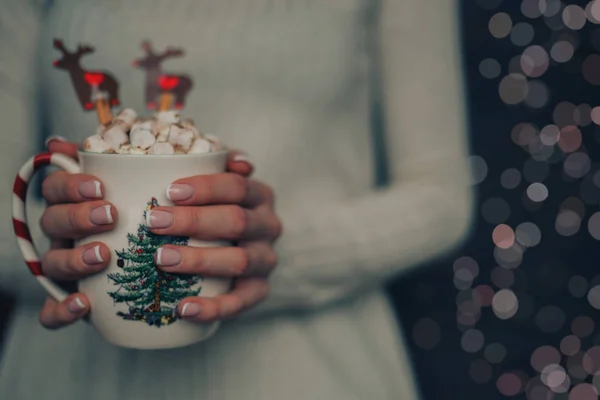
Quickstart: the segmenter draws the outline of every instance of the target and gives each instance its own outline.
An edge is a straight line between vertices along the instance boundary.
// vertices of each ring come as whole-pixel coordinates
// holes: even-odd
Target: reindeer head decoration
[[[80,63],[81,58],[86,54],[93,53],[94,49],[90,46],[79,45],[76,50],[72,52],[66,49],[62,41],[58,39],[54,39],[54,48],[61,52],[62,57],[54,61],[53,64],[56,68],[66,70],[69,74],[76,92],[77,97],[84,110],[97,110],[100,121],[104,123],[111,118],[110,113],[110,107],[118,105],[120,102],[118,96],[118,84],[115,78],[107,72],[99,71],[92,71],[84,70]]]
[[[53,64],[56,68],[68,70],[75,69],[80,69],[80,61],[83,55],[95,52],[94,51],[94,48],[90,46],[85,46],[79,45],[76,51],[72,52],[68,51],[61,40],[55,39],[54,42],[54,48],[58,50],[62,53],[62,57],[54,61]]]
[[[132,62],[132,66],[142,69],[146,71],[146,103],[148,109],[168,109],[172,107],[174,102],[174,108],[182,108],[188,93],[191,89],[193,85],[192,81],[188,76],[166,73],[162,71],[161,65],[164,60],[174,57],[180,57],[184,55],[184,50],[176,48],[167,48],[163,53],[158,53],[153,50],[150,41],[144,41],[141,46],[145,53],[144,57],[136,59]]]

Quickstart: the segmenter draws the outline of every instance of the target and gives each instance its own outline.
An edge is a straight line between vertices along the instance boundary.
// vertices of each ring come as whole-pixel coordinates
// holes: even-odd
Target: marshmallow
[[[121,145],[116,151],[117,154],[130,154],[131,149],[131,145],[129,144],[123,144],[125,145]]]
[[[189,118],[182,120],[181,125],[185,128],[191,129],[194,134],[194,138],[198,138],[201,136],[198,129],[193,120],[194,119]]]
[[[188,151],[188,154],[202,154],[209,153],[211,150],[211,143],[207,140],[200,138],[196,138]]]
[[[137,113],[132,109],[128,108],[122,110],[118,113],[114,119],[122,122],[129,128],[131,128],[137,117]]]
[[[96,130],[96,135],[101,136],[103,135],[107,128],[110,124],[110,123],[108,124],[99,124]]]
[[[131,127],[131,131],[133,131],[139,129],[149,130],[152,131],[153,129],[153,124],[151,120],[136,119],[136,120]]]
[[[121,145],[129,143],[129,138],[127,134],[127,127],[120,121],[113,121],[106,130],[101,137],[114,149],[118,149]]]
[[[160,130],[165,127],[180,122],[180,115],[178,111],[173,110],[164,111],[158,112],[155,116],[157,123],[157,130]]]
[[[153,145],[148,153],[148,154],[152,154],[169,155],[176,153],[172,144],[168,142],[158,142]]]
[[[169,136],[168,141],[176,147],[179,147],[185,151],[187,151],[191,146],[194,139],[194,135],[192,130],[184,128],[180,125],[173,124],[171,128]]]
[[[113,153],[114,149],[105,141],[104,141],[100,135],[94,135],[87,138],[83,143],[83,147],[85,151],[96,153]]]
[[[171,126],[166,126],[168,127],[165,127],[159,131],[156,137],[157,142],[167,142],[169,139],[170,132],[171,130]]]
[[[130,133],[130,139],[132,148],[133,147],[147,150],[156,142],[156,138],[152,131],[147,129],[141,128],[132,129]]]
[[[204,138],[204,139],[208,140],[211,143],[212,147],[211,145],[213,151],[218,151],[223,149],[219,139],[214,135],[209,133],[203,134]]]
[[[149,154],[148,150],[144,149],[137,148],[135,147],[131,147],[129,154],[134,155],[144,155]]]

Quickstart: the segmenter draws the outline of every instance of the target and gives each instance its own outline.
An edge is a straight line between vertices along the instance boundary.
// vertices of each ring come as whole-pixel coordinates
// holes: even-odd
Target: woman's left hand
[[[168,245],[161,247],[154,255],[157,266],[166,272],[234,278],[233,289],[228,293],[211,298],[205,297],[187,297],[178,306],[178,312],[185,319],[200,322],[205,322],[232,317],[264,300],[268,294],[268,277],[275,267],[277,260],[272,246],[281,233],[281,223],[274,211],[274,196],[272,190],[264,184],[236,173],[201,175],[177,180],[167,190],[168,196],[176,207],[157,207],[148,212],[146,222],[153,233],[161,235],[187,236],[201,240],[212,241],[222,240],[233,242],[238,246],[218,247],[199,247]]]

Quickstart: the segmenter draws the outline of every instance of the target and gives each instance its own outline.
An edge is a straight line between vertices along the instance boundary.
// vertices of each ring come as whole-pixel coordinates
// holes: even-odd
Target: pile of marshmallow
[[[200,133],[192,119],[181,119],[178,111],[160,111],[153,118],[147,119],[138,118],[137,113],[131,109],[124,109],[118,113],[114,119],[107,124],[99,126],[95,135],[88,137],[83,144],[84,150],[88,152],[138,155],[149,154],[161,155],[184,154],[199,154],[222,150],[223,146],[214,135]]]

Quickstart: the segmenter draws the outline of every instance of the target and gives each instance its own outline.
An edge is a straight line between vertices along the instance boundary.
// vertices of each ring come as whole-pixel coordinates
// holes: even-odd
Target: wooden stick
[[[167,92],[160,94],[159,98],[158,111],[162,111],[171,110],[174,98],[174,97],[173,93]]]
[[[112,120],[112,114],[110,108],[106,99],[101,98],[96,101],[96,111],[98,119],[100,124],[106,124]]]

